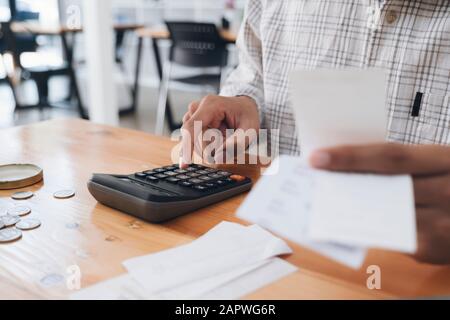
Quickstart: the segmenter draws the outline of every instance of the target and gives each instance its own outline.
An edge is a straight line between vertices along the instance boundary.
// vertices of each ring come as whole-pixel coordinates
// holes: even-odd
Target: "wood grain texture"
[[[0,130],[0,164],[25,162],[38,164],[44,171],[44,180],[36,185],[18,190],[33,190],[36,196],[20,202],[10,199],[11,191],[0,191],[0,212],[17,203],[29,205],[33,210],[32,214],[42,221],[40,229],[24,232],[22,240],[9,244],[0,245],[0,298],[28,299],[33,298],[66,298],[70,293],[65,284],[68,266],[77,264],[81,269],[83,287],[123,273],[122,261],[132,257],[162,250],[186,243],[200,236],[221,221],[244,222],[236,218],[234,213],[246,194],[244,194],[160,225],[149,224],[97,203],[89,193],[86,184],[92,173],[129,173],[169,164],[171,152],[176,143],[166,138],[153,136],[140,132],[95,124],[80,120],[57,120],[8,129]],[[252,294],[248,298],[338,298],[420,297],[450,293],[450,267],[438,267],[418,263],[409,257],[393,252],[371,250],[362,269],[357,271],[346,268],[289,241],[294,253],[285,259],[299,267],[298,272]],[[375,292],[366,288],[366,267],[373,264],[380,266],[382,273],[382,290]],[[257,180],[260,174],[260,167],[256,165],[224,167]],[[56,190],[73,187],[77,192],[74,198],[63,200],[54,199],[52,195]]]

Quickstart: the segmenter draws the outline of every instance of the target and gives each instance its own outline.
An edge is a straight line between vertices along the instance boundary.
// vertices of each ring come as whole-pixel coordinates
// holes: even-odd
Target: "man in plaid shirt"
[[[340,171],[369,172],[384,174],[411,174],[414,179],[419,242],[417,259],[432,263],[450,263],[450,146],[450,114],[450,0],[248,0],[244,20],[238,39],[240,62],[223,87],[220,96],[208,96],[191,104],[183,120],[183,129],[190,134],[183,137],[183,163],[189,163],[193,144],[194,122],[201,121],[204,129],[210,128],[257,129],[262,128],[279,130],[280,153],[299,154],[294,118],[288,100],[288,74],[293,70],[303,68],[382,68],[388,71],[388,103],[389,116],[387,141],[396,143],[350,147],[340,147],[317,151],[310,159],[311,164],[318,168]],[[223,143],[225,150],[247,142],[231,137]],[[420,109],[414,108],[415,102],[420,105]]]

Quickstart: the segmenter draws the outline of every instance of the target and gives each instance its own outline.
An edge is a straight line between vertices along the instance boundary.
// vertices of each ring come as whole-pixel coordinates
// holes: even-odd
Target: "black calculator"
[[[222,170],[195,164],[193,164],[183,170],[176,164],[127,175],[94,174],[88,184],[89,191],[98,202],[150,222],[159,223],[212,204],[249,190],[253,184],[250,178]]]

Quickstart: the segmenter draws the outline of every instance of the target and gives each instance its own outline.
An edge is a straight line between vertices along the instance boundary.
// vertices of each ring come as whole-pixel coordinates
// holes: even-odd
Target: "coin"
[[[17,207],[13,207],[9,209],[8,208],[7,214],[13,216],[24,216],[30,213],[31,213],[31,209],[29,207],[25,206],[15,206]]]
[[[19,222],[20,220],[21,219],[17,216],[5,215],[0,218],[5,227],[9,227],[13,226]]]
[[[20,230],[13,228],[9,228],[7,229],[0,230],[0,243],[5,243],[14,241],[22,237],[22,233]]]
[[[75,191],[70,189],[66,189],[68,190],[61,190],[54,193],[53,196],[58,199],[67,199],[73,197],[75,195]]]
[[[34,218],[27,218],[22,220],[16,224],[16,228],[22,230],[29,230],[37,228],[41,225],[41,223],[38,219]]]
[[[30,191],[20,191],[22,192],[17,192],[12,195],[12,199],[17,200],[23,200],[28,199],[34,196],[34,193]]]

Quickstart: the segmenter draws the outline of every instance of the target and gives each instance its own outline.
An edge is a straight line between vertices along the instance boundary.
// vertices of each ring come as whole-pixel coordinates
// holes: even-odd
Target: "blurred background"
[[[235,47],[235,41],[243,15],[244,0],[8,0],[0,0],[0,128],[8,127],[59,118],[83,118],[98,122],[121,126],[158,134],[167,134],[179,127],[183,115],[191,101],[210,93],[218,93],[222,82],[238,62]]]

